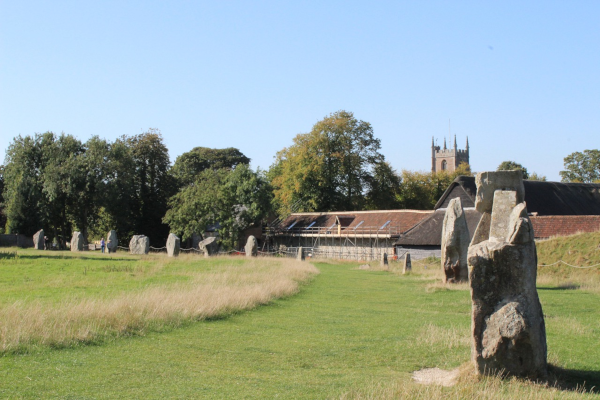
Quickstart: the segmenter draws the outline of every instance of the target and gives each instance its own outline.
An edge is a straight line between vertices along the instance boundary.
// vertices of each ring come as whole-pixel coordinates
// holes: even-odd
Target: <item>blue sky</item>
[[[442,138],[456,134],[460,148],[469,136],[473,171],[494,170],[503,160],[513,160],[552,180],[558,180],[564,157],[573,152],[600,148],[600,1],[493,2],[489,1],[392,1],[388,2],[316,1],[14,1],[0,0],[0,151],[3,156],[13,137],[47,131],[69,133],[85,141],[94,134],[112,141],[122,135],[133,135],[154,127],[161,130],[172,159],[194,147],[236,147],[253,160],[253,167],[269,168],[277,151],[291,144],[294,135],[310,131],[313,124],[330,113],[342,109],[353,112],[358,119],[370,122],[382,144],[382,151],[395,169],[429,170],[431,137]]]

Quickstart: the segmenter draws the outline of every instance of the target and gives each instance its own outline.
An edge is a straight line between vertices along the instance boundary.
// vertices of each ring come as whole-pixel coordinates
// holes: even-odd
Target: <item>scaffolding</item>
[[[268,251],[284,251],[288,248],[297,248],[302,247],[310,257],[317,258],[343,259],[361,261],[379,260],[385,252],[389,255],[394,255],[394,243],[402,232],[398,227],[389,226],[381,227],[368,227],[358,226],[351,228],[343,227],[339,224],[335,224],[330,227],[312,227],[312,226],[296,228],[292,226],[288,228],[275,227],[267,227],[263,233],[265,238],[264,245]]]

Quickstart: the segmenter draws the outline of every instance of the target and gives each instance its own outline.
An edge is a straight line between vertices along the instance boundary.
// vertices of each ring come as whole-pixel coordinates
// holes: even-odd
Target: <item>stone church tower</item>
[[[448,149],[446,143],[446,139],[444,139],[444,145],[442,150],[439,146],[435,146],[434,140],[432,137],[432,172],[446,171],[451,172],[455,171],[458,166],[461,162],[469,163],[469,146],[468,137],[467,137],[465,150],[459,150],[457,147],[456,137],[455,135],[453,149]]]

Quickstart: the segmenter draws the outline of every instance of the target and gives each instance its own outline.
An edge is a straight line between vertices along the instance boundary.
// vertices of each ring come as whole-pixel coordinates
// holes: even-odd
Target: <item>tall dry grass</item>
[[[287,259],[270,260],[260,259],[246,262],[242,265],[217,267],[209,271],[189,272],[194,277],[190,282],[150,287],[142,291],[125,293],[111,299],[91,299],[62,301],[58,304],[47,304],[39,302],[16,302],[0,309],[0,352],[5,353],[23,351],[42,346],[63,347],[84,343],[93,343],[116,337],[143,334],[150,330],[159,330],[182,325],[190,321],[214,318],[265,304],[276,298],[292,295],[298,291],[300,284],[307,281],[319,271],[310,264]]]

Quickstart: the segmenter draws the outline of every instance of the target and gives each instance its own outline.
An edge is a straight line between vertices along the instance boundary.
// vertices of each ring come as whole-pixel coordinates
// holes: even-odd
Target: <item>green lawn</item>
[[[378,271],[358,270],[354,264],[317,263],[321,273],[296,296],[274,301],[269,305],[221,319],[194,323],[170,331],[120,339],[101,345],[58,350],[44,349],[28,354],[0,356],[0,398],[71,398],[75,399],[130,398],[307,398],[311,399],[338,398],[346,393],[357,393],[369,398],[370,388],[392,386],[400,382],[408,382],[412,371],[427,367],[454,368],[469,360],[470,303],[469,292],[465,290],[425,290],[429,280],[417,274],[405,276]],[[550,361],[565,369],[574,382],[600,385],[600,324],[599,295],[581,290],[559,290],[548,286],[539,291],[546,318]],[[18,281],[26,276],[35,276],[34,265],[20,272],[13,271],[9,280]],[[0,293],[0,304],[16,295]],[[1,277],[3,290],[7,287],[5,277]]]

